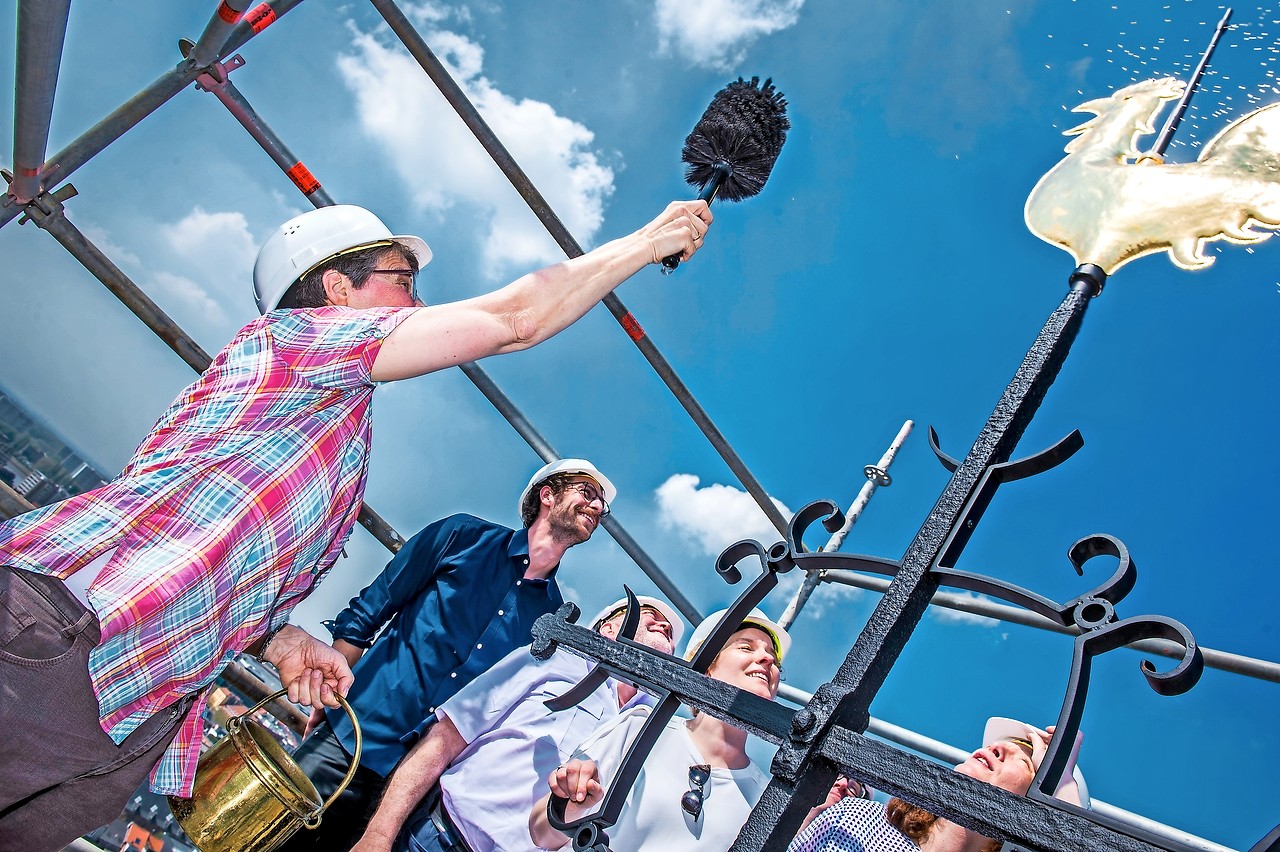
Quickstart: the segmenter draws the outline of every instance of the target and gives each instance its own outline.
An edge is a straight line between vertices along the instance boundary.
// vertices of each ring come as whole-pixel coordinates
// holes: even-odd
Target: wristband
[[[272,641],[280,631],[289,626],[289,622],[286,622],[273,629],[268,631],[263,637],[261,646],[257,658],[262,661],[266,661],[266,651]]]

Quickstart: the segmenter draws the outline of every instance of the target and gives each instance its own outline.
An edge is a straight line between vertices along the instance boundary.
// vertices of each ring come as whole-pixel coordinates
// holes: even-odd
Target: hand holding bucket
[[[336,700],[351,719],[355,735],[355,749],[350,768],[336,791],[323,804],[315,787],[292,758],[262,725],[248,717],[271,701],[288,693],[284,688],[263,699],[257,705],[228,723],[228,735],[200,757],[191,799],[169,796],[170,809],[183,829],[202,852],[269,852],[285,842],[299,828],[317,829],[325,810],[341,795],[356,774],[362,748],[362,734],[358,720],[347,701],[339,695]]]

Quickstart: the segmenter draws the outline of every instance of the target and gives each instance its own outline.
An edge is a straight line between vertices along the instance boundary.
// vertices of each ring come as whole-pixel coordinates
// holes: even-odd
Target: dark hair
[[[572,476],[581,475],[572,473],[559,473],[551,476],[541,481],[534,486],[525,497],[520,507],[520,515],[523,526],[528,529],[536,519],[540,510],[540,491],[543,486],[551,486],[554,495],[559,495]]]
[[[381,243],[331,258],[305,274],[285,292],[278,304],[278,308],[305,308],[322,307],[328,304],[323,282],[324,273],[331,269],[344,275],[351,280],[355,289],[361,289],[375,270],[394,257],[403,262],[416,273],[419,268],[418,259],[414,253],[398,243]]]
[[[889,823],[918,845],[927,838],[939,817],[917,806],[895,797],[886,804],[886,813]],[[989,840],[982,848],[980,852],[999,852],[1002,846],[999,840]]]

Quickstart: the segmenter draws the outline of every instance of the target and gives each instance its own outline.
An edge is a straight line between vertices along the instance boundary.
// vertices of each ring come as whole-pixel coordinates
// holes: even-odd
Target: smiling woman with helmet
[[[768,782],[768,776],[753,763],[746,752],[747,733],[715,717],[695,712],[693,719],[672,718],[658,738],[630,792],[614,827],[609,829],[609,847],[615,852],[636,852],[656,849],[665,852],[721,852],[730,846]],[[595,810],[648,714],[648,708],[634,708],[598,730],[576,750],[574,759],[559,768],[547,779],[552,793],[568,800],[564,817],[571,822]],[[754,608],[725,642],[706,672],[708,676],[769,700],[775,699],[781,676],[781,663],[792,641],[785,630]],[[546,815],[547,796],[530,811],[530,833],[535,845],[545,849],[560,849],[570,838],[551,827]],[[690,661],[729,610],[721,610],[704,619],[689,639],[684,656]]]
[[[6,703],[0,725],[0,753],[23,755],[23,760],[0,762],[0,784],[13,806],[1,806],[0,834],[23,837],[35,848],[57,848],[115,817],[149,770],[155,792],[189,796],[199,752],[203,692],[237,652],[253,650],[277,667],[293,701],[331,706],[352,686],[352,671],[342,654],[288,622],[289,613],[330,570],[353,527],[363,498],[371,432],[371,400],[375,383],[418,376],[490,355],[528,348],[561,331],[636,271],[673,253],[686,261],[698,250],[712,218],[705,201],[675,202],[643,228],[581,256],[523,276],[493,293],[450,304],[423,306],[415,294],[416,274],[432,255],[421,238],[394,235],[375,215],[358,207],[338,206],[307,212],[282,225],[264,243],[254,270],[254,292],[262,315],[244,327],[162,416],[118,478],[99,489],[0,523],[0,651],[0,679],[17,699]],[[45,713],[51,701],[63,712]]]

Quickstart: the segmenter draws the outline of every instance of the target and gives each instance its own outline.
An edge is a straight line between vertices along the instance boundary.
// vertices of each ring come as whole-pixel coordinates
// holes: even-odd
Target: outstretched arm
[[[413,747],[397,766],[388,781],[377,809],[357,844],[352,848],[352,852],[390,852],[397,836],[406,821],[422,799],[443,773],[466,747],[467,743],[449,718],[444,716],[430,728],[426,736]]]
[[[540,343],[572,324],[609,293],[642,268],[672,254],[688,261],[700,247],[713,216],[704,201],[673,202],[648,225],[625,237],[611,241],[583,255],[528,274],[495,292],[459,302],[420,308],[386,337],[373,364],[372,377],[375,381],[396,380],[424,374],[491,355],[520,350]]]

